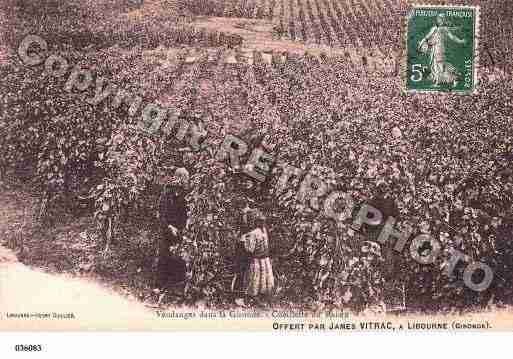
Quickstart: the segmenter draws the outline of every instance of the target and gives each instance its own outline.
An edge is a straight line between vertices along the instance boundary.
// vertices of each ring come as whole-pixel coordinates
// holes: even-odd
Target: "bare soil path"
[[[148,318],[150,311],[138,302],[129,300],[91,278],[79,278],[72,275],[47,273],[30,267],[20,262],[15,252],[5,246],[13,244],[12,239],[16,237],[25,215],[25,209],[31,207],[33,200],[29,194],[15,190],[0,188],[0,330],[23,330],[43,328],[52,328],[52,321],[57,328],[117,329],[121,330],[131,328],[137,322],[136,318]],[[21,242],[17,246],[24,246]],[[29,318],[22,317],[29,314]],[[21,252],[18,247],[17,253]]]

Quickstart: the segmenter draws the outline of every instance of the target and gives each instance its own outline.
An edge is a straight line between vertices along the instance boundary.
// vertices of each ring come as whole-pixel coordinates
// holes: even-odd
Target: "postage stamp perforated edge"
[[[413,3],[408,5],[406,16],[403,16],[402,21],[402,25],[401,54],[402,58],[401,63],[401,89],[404,94],[422,94],[435,93],[439,95],[475,95],[479,93],[478,89],[479,85],[480,50],[480,6],[476,5],[444,5],[422,4]],[[412,10],[418,8],[433,8],[440,9],[440,8],[461,10],[462,9],[473,9],[475,14],[474,27],[474,53],[473,76],[474,85],[471,90],[459,91],[422,90],[416,89],[409,89],[407,84],[408,76],[408,22]]]

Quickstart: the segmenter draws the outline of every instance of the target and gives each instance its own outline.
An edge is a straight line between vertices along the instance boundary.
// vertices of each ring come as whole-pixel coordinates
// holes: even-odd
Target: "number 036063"
[[[14,349],[19,352],[20,351],[24,351],[33,352],[42,351],[42,346],[40,345],[32,345],[18,344],[20,345],[15,345]]]

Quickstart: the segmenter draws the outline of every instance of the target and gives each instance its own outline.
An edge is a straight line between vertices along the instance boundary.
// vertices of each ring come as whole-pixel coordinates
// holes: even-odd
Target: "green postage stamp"
[[[414,5],[408,13],[406,48],[407,58],[405,82],[407,92],[452,92],[466,94],[477,93],[478,48],[479,28],[479,6]]]

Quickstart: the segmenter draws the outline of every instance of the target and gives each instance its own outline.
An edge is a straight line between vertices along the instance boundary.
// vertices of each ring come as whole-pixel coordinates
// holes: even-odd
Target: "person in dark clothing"
[[[189,175],[185,168],[180,168],[175,171],[174,182],[169,184],[165,185],[160,197],[159,206],[160,237],[158,244],[157,287],[164,289],[184,283],[186,271],[186,264],[183,259],[172,255],[170,251],[170,246],[174,246],[182,243],[182,238],[187,222],[187,206],[185,198],[186,191]]]
[[[234,269],[234,277],[232,281],[231,288],[232,292],[239,296],[243,294],[243,285],[244,273],[246,272],[249,262],[249,256],[246,250],[243,242],[239,241],[235,241],[234,255],[233,259]],[[245,233],[249,232],[250,228],[248,221],[248,213],[250,210],[249,206],[243,209],[243,215],[241,219],[240,226],[240,233]]]

